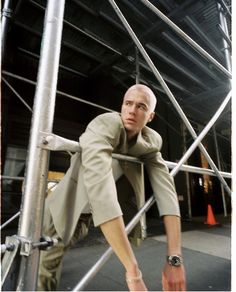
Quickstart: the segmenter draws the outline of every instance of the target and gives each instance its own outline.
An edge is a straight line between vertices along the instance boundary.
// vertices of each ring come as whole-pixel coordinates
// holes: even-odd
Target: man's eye
[[[148,111],[147,110],[146,106],[143,105],[139,105],[138,108],[144,111]]]

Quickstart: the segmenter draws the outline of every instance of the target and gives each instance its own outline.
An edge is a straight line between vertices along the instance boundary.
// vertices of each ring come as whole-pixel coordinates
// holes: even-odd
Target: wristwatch
[[[171,256],[167,256],[167,261],[171,266],[178,267],[183,263],[183,260],[181,256],[175,255],[169,255]]]

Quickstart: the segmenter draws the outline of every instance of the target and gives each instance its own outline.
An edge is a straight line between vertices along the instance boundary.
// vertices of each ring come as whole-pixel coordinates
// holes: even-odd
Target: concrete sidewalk
[[[220,225],[210,226],[204,224],[204,218],[196,218],[191,221],[182,222],[183,253],[187,278],[187,287],[188,291],[231,291],[231,237],[231,226],[230,219],[222,217],[216,218]],[[87,238],[82,241],[74,248],[69,251],[64,258],[61,283],[60,288],[61,291],[68,291],[73,289],[79,281],[107,249],[108,247],[103,237],[98,229],[92,228]],[[140,247],[134,247],[134,251],[136,255],[147,286],[150,291],[161,291],[161,273],[165,260],[166,250],[165,237],[163,234],[163,226],[162,222],[156,219],[152,220],[148,219],[148,237],[144,241]],[[124,278],[124,269],[114,254],[92,280],[84,289],[86,291],[127,291],[127,287]]]

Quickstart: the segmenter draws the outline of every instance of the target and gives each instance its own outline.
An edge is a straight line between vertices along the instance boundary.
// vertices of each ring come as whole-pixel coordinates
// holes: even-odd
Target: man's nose
[[[130,106],[129,109],[129,113],[134,114],[136,113],[136,105],[134,104]]]

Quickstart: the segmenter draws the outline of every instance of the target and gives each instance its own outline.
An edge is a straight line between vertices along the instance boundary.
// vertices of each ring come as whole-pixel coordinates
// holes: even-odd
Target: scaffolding
[[[18,234],[7,238],[5,244],[1,245],[1,249],[4,254],[2,265],[2,286],[11,274],[11,286],[13,290],[24,291],[35,291],[36,287],[40,249],[48,247],[58,243],[53,239],[40,239],[41,235],[44,199],[46,188],[49,155],[50,151],[63,151],[76,152],[80,151],[79,143],[56,135],[52,131],[56,94],[60,94],[78,101],[110,111],[112,110],[56,90],[63,20],[65,1],[61,0],[48,1],[44,23],[43,44],[41,50],[37,83],[3,70],[4,75],[13,77],[32,84],[36,86],[34,105],[32,110],[8,82],[3,78],[5,83],[33,114],[26,172],[25,178],[1,176],[5,179],[25,180],[25,185],[21,210],[2,226],[1,229],[20,216]],[[205,173],[216,176],[221,183],[224,209],[226,215],[225,198],[225,192],[231,197],[231,190],[224,178],[232,178],[232,174],[221,171],[220,160],[217,155],[219,169],[215,164],[201,142],[204,137],[214,125],[231,99],[231,90],[226,96],[218,109],[198,136],[164,80],[114,0],[108,0],[136,46],[136,60],[140,53],[145,60],[179,115],[194,141],[177,163],[166,161],[168,167],[172,169],[170,173],[173,177],[181,170],[186,172]],[[228,78],[232,78],[230,52],[229,47],[230,41],[228,33],[225,11],[224,0],[218,1],[220,24],[224,46],[224,50],[227,68],[224,67],[186,34],[157,8],[147,0],[140,1],[151,10],[193,48]],[[113,249],[109,248],[72,290],[81,291],[110,257]],[[198,146],[210,165],[212,169],[204,169],[184,164]],[[154,195],[147,202],[143,202],[137,214],[126,227],[126,232],[129,233],[138,221],[142,220],[142,226],[145,231],[145,219],[144,215],[154,202]],[[113,158],[125,160],[143,165],[137,158],[114,154]],[[2,37],[3,53],[5,42],[7,21],[4,21]],[[4,11],[9,11],[10,1],[5,1]],[[136,82],[140,82],[138,64],[136,68],[137,73]],[[216,136],[214,133],[216,152],[219,153]],[[3,15],[3,19],[8,16]]]

